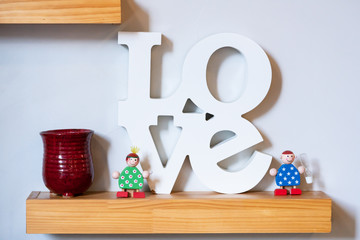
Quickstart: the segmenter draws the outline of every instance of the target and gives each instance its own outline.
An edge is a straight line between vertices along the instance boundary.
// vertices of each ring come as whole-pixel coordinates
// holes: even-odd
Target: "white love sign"
[[[182,84],[171,97],[164,99],[156,99],[150,98],[150,78],[151,48],[155,45],[161,45],[161,33],[118,32],[118,43],[129,46],[129,70],[128,99],[119,102],[119,125],[124,126],[127,130],[132,142],[141,148],[142,159],[141,164],[144,169],[153,171],[148,181],[149,186],[155,193],[170,194],[186,156],[188,156],[193,170],[204,185],[220,193],[241,193],[249,190],[258,184],[266,173],[270,165],[272,157],[268,155],[255,151],[246,167],[236,172],[229,172],[218,166],[218,162],[264,141],[256,128],[241,116],[260,104],[269,90],[271,81],[271,69],[269,61],[264,51],[255,42],[238,34],[224,33],[211,36],[201,41],[194,46],[187,55],[183,68]],[[206,71],[210,57],[215,51],[225,47],[231,47],[242,53],[246,60],[247,66],[247,81],[242,95],[234,102],[226,103],[216,100],[211,94],[207,86]],[[156,124],[159,116],[171,116],[174,120],[174,125],[182,129],[179,139],[164,168],[150,132],[149,127]],[[223,131],[232,131],[236,135],[228,141],[211,146],[210,142],[214,135]],[[191,100],[204,112],[188,112],[184,110],[184,105]],[[206,113],[212,113],[210,118]]]

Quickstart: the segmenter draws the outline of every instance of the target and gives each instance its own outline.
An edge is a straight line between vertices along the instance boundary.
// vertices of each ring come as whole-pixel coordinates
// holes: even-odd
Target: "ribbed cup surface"
[[[44,144],[43,171],[43,179],[46,186],[51,192],[64,195],[65,196],[71,196],[85,192],[91,186],[94,176],[94,172],[91,153],[90,150],[90,143],[93,132],[92,130],[82,129],[60,129],[41,132],[42,139]]]

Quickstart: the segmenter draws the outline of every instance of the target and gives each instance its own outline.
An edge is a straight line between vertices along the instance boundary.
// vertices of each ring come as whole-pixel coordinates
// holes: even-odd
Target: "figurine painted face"
[[[139,162],[139,159],[136,157],[128,157],[126,160],[128,166],[133,167],[137,166]]]
[[[295,158],[295,156],[293,152],[289,151],[286,151],[282,153],[281,158],[281,159],[284,164],[290,164],[294,162]]]

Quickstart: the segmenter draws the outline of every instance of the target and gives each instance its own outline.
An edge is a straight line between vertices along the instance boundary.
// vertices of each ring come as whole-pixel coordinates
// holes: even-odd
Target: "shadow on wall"
[[[110,145],[109,141],[102,137],[97,134],[94,134],[91,144],[91,149],[93,161],[94,169],[94,179],[93,183],[89,189],[89,191],[103,191],[109,189],[110,185],[110,171],[108,165],[108,159],[107,157]]]
[[[266,53],[269,59],[271,65],[272,73],[272,80],[270,88],[268,93],[264,100],[254,109],[252,110],[248,113],[244,114],[244,118],[245,118],[251,122],[255,119],[263,115],[273,107],[278,100],[279,97],[281,92],[282,86],[282,77],[280,69],[274,58],[268,53]],[[265,146],[268,147],[270,146]]]
[[[146,12],[137,5],[134,0],[123,0],[121,1],[122,13],[122,22],[120,26],[119,30],[123,31],[140,32],[148,32],[149,30],[149,16],[147,12]]]
[[[280,95],[282,86],[282,77],[280,69],[274,58],[272,58],[270,54],[267,53],[271,65],[272,73],[272,80],[270,88],[268,93],[264,100],[254,109],[248,113],[244,114],[244,118],[251,122],[255,119],[266,113],[268,111],[274,106],[278,99]],[[252,191],[263,191],[274,182],[274,177],[270,176],[268,172],[264,177]],[[266,149],[270,148],[272,145],[269,140],[265,133],[257,126],[264,140],[253,148],[266,153]],[[282,163],[273,158],[273,160],[269,168],[269,169],[274,168],[278,169]]]
[[[354,217],[355,211],[351,213],[342,208],[341,208],[340,204],[336,203],[337,202],[333,200],[332,205],[332,232],[329,234],[314,234],[315,237],[316,235],[316,239],[355,239],[356,233],[356,221]]]

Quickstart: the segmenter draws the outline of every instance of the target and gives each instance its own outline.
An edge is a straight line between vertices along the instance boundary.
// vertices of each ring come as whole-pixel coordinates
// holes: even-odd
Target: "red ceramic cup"
[[[84,192],[89,188],[93,181],[94,173],[92,158],[90,148],[90,144],[91,138],[94,132],[92,130],[84,129],[60,129],[58,130],[54,130],[44,131],[40,133],[44,144],[43,171],[43,179],[46,186],[52,193],[60,194],[64,197],[71,197]]]

